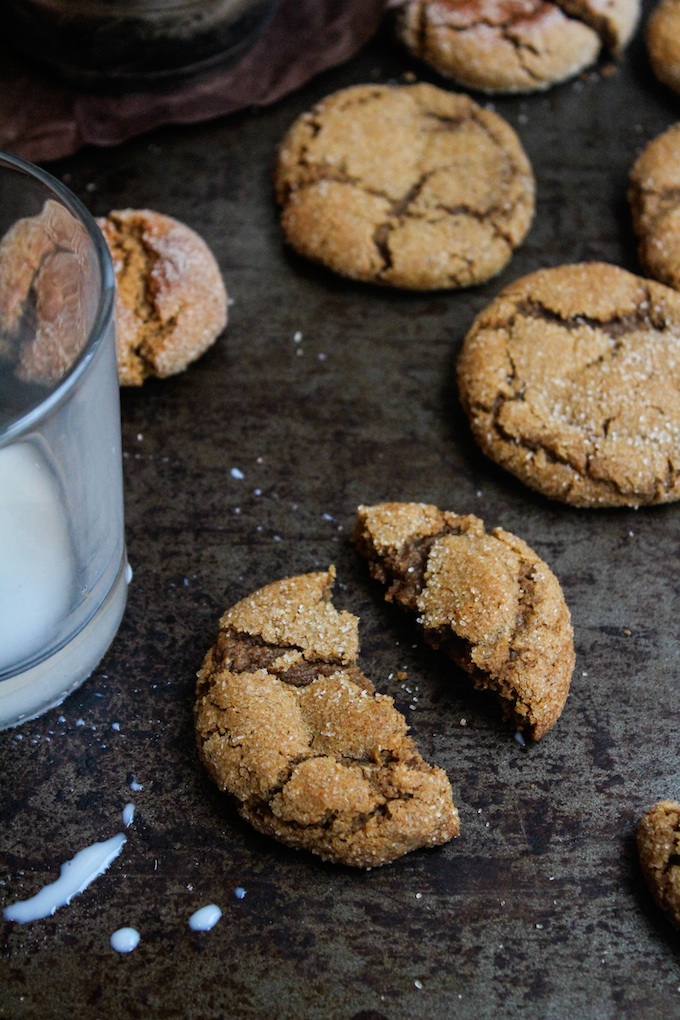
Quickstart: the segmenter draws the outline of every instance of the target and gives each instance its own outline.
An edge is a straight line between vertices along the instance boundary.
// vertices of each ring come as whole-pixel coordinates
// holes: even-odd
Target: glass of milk
[[[0,152],[0,730],[36,716],[60,702],[91,674],[114,638],[125,607],[128,577],[124,538],[120,415],[113,316],[114,278],[108,250],[91,216],[74,195],[42,169]]]

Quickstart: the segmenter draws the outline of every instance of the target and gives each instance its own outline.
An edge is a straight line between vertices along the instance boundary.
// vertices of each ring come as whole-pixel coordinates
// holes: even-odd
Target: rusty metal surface
[[[280,1018],[284,1020],[412,1020],[416,1018],[674,1018],[680,1015],[680,940],[651,904],[639,874],[632,840],[636,821],[649,802],[680,794],[678,573],[680,508],[580,512],[541,499],[483,460],[470,440],[452,385],[455,354],[473,316],[510,279],[542,266],[597,257],[638,270],[625,196],[627,172],[641,146],[678,117],[679,101],[653,83],[639,36],[615,74],[596,72],[542,94],[493,102],[521,134],[538,179],[537,215],[528,239],[501,276],[474,290],[426,295],[392,293],[335,279],[283,250],[271,193],[272,153],[293,117],[329,91],[354,82],[391,79],[409,70],[434,81],[383,35],[351,63],[325,75],[272,110],[192,127],[165,129],[112,150],[88,150],[50,167],[98,214],[126,206],[150,206],[186,220],[207,238],[221,263],[233,302],[227,334],[207,356],[180,377],[122,394],[128,547],[134,573],[125,620],[113,647],[90,680],[58,709],[1,737],[0,907],[36,892],[79,848],[120,831],[122,806],[132,800],[137,808],[122,855],[83,893],[43,922],[1,925],[0,1017]],[[425,756],[448,769],[461,816],[462,836],[444,848],[416,853],[367,874],[333,866],[260,837],[243,824],[205,778],[194,751],[191,714],[194,677],[223,608],[269,580],[331,564],[337,565],[336,604],[361,615],[362,664],[380,690],[396,697]],[[549,562],[562,583],[575,625],[577,664],[568,705],[555,730],[536,746],[521,749],[488,703],[419,642],[405,621],[383,603],[347,541],[358,502],[412,498],[479,515],[520,535]],[[186,922],[196,908],[214,901],[224,917],[211,932],[193,933]],[[123,924],[138,928],[142,942],[129,956],[113,952],[108,937]]]

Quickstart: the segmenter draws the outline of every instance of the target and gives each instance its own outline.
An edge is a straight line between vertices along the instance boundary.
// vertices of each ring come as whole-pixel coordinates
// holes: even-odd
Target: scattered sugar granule
[[[237,899],[244,899],[246,895],[246,889],[239,886],[234,889],[234,894]]]
[[[237,467],[233,467],[230,472],[231,476],[236,479],[244,479],[244,473]]]

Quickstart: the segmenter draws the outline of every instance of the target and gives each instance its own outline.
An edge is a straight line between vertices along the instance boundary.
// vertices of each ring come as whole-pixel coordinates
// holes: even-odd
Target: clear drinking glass
[[[0,728],[10,727],[59,703],[92,672],[114,638],[125,608],[128,576],[124,537],[120,414],[113,317],[114,277],[109,253],[95,222],[74,195],[48,174],[21,159],[0,152]]]

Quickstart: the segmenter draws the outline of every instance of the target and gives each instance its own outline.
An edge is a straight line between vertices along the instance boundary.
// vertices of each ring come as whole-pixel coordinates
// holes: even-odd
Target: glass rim
[[[0,447],[30,431],[56,408],[65,401],[89,365],[105,338],[107,324],[114,319],[115,277],[111,256],[103,236],[91,213],[74,193],[51,174],[35,164],[16,155],[0,150],[0,169],[9,169],[37,180],[81,222],[93,244],[99,274],[100,290],[96,313],[86,341],[74,362],[63,377],[38,404],[10,419],[0,430]]]

